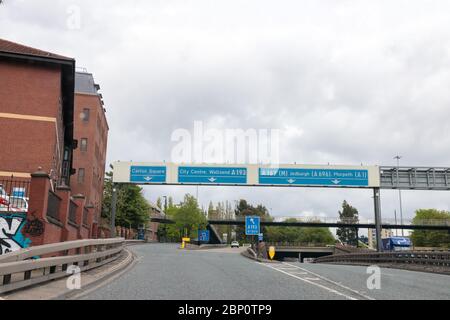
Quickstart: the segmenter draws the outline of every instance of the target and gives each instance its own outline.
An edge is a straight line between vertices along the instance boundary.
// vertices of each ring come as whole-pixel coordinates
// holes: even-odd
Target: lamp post
[[[397,160],[397,186],[399,193],[399,198],[400,216],[400,223],[403,227],[403,215],[402,198],[402,193],[400,187],[400,180],[399,182],[400,177],[399,173],[400,167],[400,161],[402,158],[402,156],[397,155],[397,156],[393,158]],[[404,229],[402,229],[402,237],[404,237]]]
[[[167,196],[163,196],[164,200],[165,200],[164,205],[164,220],[167,220],[167,206],[168,208]],[[167,226],[165,222],[164,225],[164,242],[167,242]]]

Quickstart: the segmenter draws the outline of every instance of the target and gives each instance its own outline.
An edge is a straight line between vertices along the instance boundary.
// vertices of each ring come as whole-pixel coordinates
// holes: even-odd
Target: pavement
[[[181,250],[176,245],[150,244],[130,248],[137,257],[134,267],[128,270],[119,277],[84,294],[80,294],[77,298],[89,300],[412,300],[416,299],[435,300],[450,300],[450,276],[391,269],[381,269],[381,288],[377,290],[369,290],[367,284],[369,277],[367,267],[353,266],[323,265],[292,263],[270,264],[262,263],[243,257],[241,253],[243,249]]]
[[[39,285],[0,296],[0,300],[62,300],[75,298],[81,294],[85,294],[93,290],[97,289],[99,285],[103,285],[107,281],[111,281],[118,277],[123,273],[128,271],[133,265],[135,261],[134,256],[129,250],[125,250],[116,260],[108,264],[88,271],[81,274],[81,290],[72,290],[67,287],[68,278],[64,278]]]

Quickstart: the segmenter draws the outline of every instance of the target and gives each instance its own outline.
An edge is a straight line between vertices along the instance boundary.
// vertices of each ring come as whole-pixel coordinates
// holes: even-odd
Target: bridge
[[[375,221],[367,220],[356,223],[352,220],[345,221],[338,218],[310,217],[276,217],[272,220],[261,218],[261,226],[288,227],[302,227],[325,228],[344,228],[367,229],[376,229]],[[381,225],[382,229],[397,230],[423,230],[450,231],[450,220],[439,220],[430,219],[426,220],[409,221],[407,219],[405,224],[401,224],[395,223],[395,221],[385,220]],[[241,226],[245,225],[245,218],[243,217],[233,219],[211,219],[207,221],[211,225],[224,225]],[[153,222],[165,224],[175,224],[173,220],[165,218],[152,218],[151,221]],[[297,221],[291,221],[291,219],[295,219]]]

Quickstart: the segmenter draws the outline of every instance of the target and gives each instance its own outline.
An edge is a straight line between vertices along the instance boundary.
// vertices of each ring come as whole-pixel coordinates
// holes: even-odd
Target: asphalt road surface
[[[132,247],[139,260],[133,268],[120,277],[84,297],[91,300],[303,300],[360,300],[371,299],[378,300],[413,299],[450,300],[450,276],[389,269],[381,269],[381,289],[369,290],[367,284],[369,277],[366,267],[302,264],[298,263],[262,264],[248,259],[240,255],[241,249],[220,249],[204,251],[183,251],[172,245],[151,244]]]

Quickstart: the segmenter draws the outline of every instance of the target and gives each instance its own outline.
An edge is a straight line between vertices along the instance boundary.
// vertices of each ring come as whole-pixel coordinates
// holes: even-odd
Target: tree
[[[162,204],[162,200],[161,197],[158,197],[156,204],[156,205],[158,208],[163,210],[164,209]]]
[[[450,248],[450,233],[446,231],[419,230],[418,230],[414,230],[411,236],[411,239],[415,247],[435,247]],[[416,215],[413,220],[413,224],[423,224],[425,220],[443,220],[444,223],[450,221],[450,212],[446,211],[441,211],[434,209],[422,209],[416,211]]]
[[[168,226],[167,235],[172,241],[180,241],[182,237],[188,237],[193,238],[197,237],[198,230],[206,228],[207,222],[206,217],[199,206],[196,198],[188,194],[184,197],[184,201],[178,206],[174,206],[172,205],[168,207],[167,214],[170,219],[174,221],[173,225]]]
[[[264,221],[272,221],[272,219],[267,208],[262,205],[254,206],[248,204],[246,200],[241,200],[237,203],[235,211],[235,215],[237,219],[242,219],[248,216],[257,216],[261,217]],[[237,239],[243,241],[246,239],[245,230],[245,226],[238,226],[236,229],[236,235]],[[266,232],[266,227],[261,227],[261,232],[265,234]]]
[[[326,228],[296,227],[268,227],[267,230],[266,240],[270,242],[294,242],[303,244],[330,245],[335,244],[336,241],[330,230]],[[285,222],[297,222],[297,219],[289,219]]]
[[[116,226],[131,227],[135,229],[139,228],[141,225],[146,224],[149,220],[150,205],[144,197],[142,188],[136,185],[120,184],[115,185],[117,192],[116,219]],[[107,172],[105,177],[104,198],[102,206],[102,217],[110,220],[111,213],[112,195],[114,185],[112,181],[113,172]]]
[[[340,222],[342,223],[355,224],[359,223],[359,215],[358,210],[347,203],[347,201],[344,201],[342,207],[342,211],[339,211]],[[357,229],[353,228],[344,227],[342,228],[338,228],[337,235],[339,239],[342,243],[351,244],[356,246],[358,245],[357,234]]]

